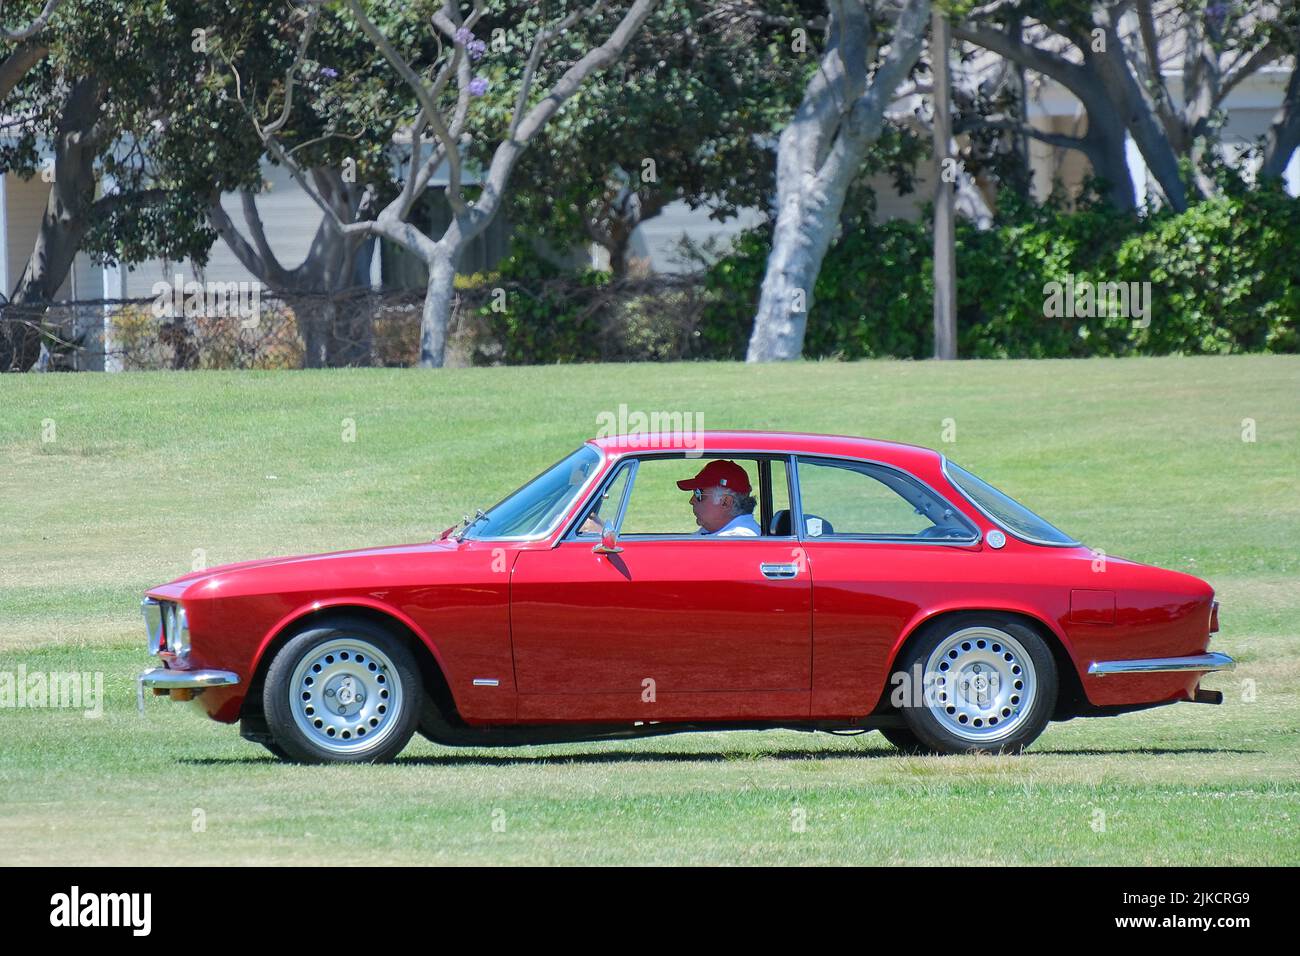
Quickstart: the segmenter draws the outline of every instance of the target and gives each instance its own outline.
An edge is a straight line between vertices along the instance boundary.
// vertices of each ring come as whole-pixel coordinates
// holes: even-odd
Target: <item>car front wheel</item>
[[[344,619],[325,620],[295,636],[276,654],[267,673],[263,701],[268,727],[278,746],[291,760],[309,763],[369,763],[389,761],[405,747],[417,725],[423,698],[418,666],[408,646],[387,630],[368,621]]]
[[[1034,629],[1009,616],[994,614],[968,614],[940,620],[923,633],[900,664],[905,702],[900,709],[908,728],[929,752],[948,754],[967,753],[1017,753],[1034,741],[1046,727],[1054,708],[1057,694],[1057,669],[1051,649]]]

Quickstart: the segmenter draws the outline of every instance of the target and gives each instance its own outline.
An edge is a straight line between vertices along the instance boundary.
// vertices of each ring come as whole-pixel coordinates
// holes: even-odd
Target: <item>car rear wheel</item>
[[[368,621],[331,618],[293,637],[272,660],[265,683],[263,703],[269,729],[277,746],[292,760],[309,763],[364,763],[389,761],[405,747],[416,728],[423,699],[418,667],[410,649],[389,631]]]
[[[1057,695],[1057,672],[1052,650],[1035,630],[1011,616],[996,614],[963,614],[940,620],[922,634],[900,664],[906,696],[901,711],[908,727],[925,749],[935,753],[1019,753],[1043,732],[1053,711]],[[919,674],[923,686],[915,686]]]

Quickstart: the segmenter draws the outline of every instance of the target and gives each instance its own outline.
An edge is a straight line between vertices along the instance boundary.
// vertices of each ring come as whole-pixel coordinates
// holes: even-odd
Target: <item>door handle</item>
[[[765,577],[771,579],[791,579],[797,577],[799,570],[798,564],[793,563],[760,563],[760,570]]]

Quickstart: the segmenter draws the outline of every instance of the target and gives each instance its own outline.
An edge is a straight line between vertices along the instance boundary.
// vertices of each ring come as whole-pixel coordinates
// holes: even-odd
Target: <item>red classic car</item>
[[[287,759],[309,762],[366,762],[393,759],[417,730],[439,744],[486,746],[628,738],[683,731],[781,728],[846,732],[876,729],[905,752],[1018,752],[1038,737],[1049,720],[1108,715],[1179,701],[1219,703],[1222,694],[1199,689],[1204,673],[1232,668],[1233,660],[1206,647],[1219,622],[1212,588],[1199,578],[1095,553],[936,451],[899,443],[822,435],[735,431],[590,440],[496,505],[426,543],[246,562],[196,572],[149,591],[144,606],[149,649],[162,663],[139,676],[140,690],[196,702],[216,721],[240,722],[241,734]]]

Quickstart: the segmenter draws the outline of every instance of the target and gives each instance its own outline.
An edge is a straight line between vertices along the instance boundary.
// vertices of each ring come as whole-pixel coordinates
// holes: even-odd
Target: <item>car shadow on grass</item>
[[[488,753],[478,752],[399,756],[393,763],[399,766],[490,766],[535,765],[549,763],[591,764],[624,763],[754,762],[764,760],[808,761],[877,759],[881,758],[962,760],[970,757],[920,757],[903,754],[892,748],[864,748],[860,750],[703,751],[699,752],[659,751],[612,751],[548,754]],[[1040,757],[1069,756],[1179,756],[1202,755],[1260,755],[1267,751],[1208,747],[1188,748],[1141,748],[1033,750],[1020,755],[1020,759],[1029,760]],[[183,758],[179,763],[197,766],[223,766],[281,762],[270,754],[251,754],[245,758]]]
[[[1127,748],[1050,749],[1028,751],[1024,756],[1028,757],[1039,756],[1101,756],[1124,755],[1159,756],[1170,755],[1261,755],[1269,752],[1265,750],[1222,747],[1167,747],[1133,747]]]

